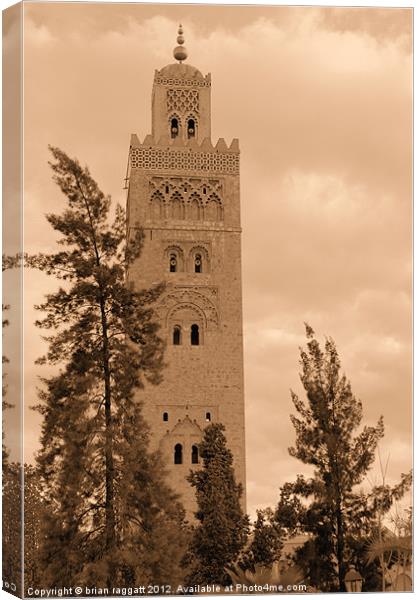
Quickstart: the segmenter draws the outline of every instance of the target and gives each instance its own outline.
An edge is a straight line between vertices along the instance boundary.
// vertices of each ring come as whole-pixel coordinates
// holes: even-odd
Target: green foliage
[[[350,490],[361,481],[374,460],[376,446],[384,433],[383,421],[381,417],[376,427],[365,426],[359,434],[354,435],[362,421],[362,403],[353,396],[350,384],[346,377],[340,373],[340,361],[335,344],[331,338],[326,338],[325,348],[323,352],[314,336],[314,332],[308,325],[306,329],[308,339],[307,350],[300,350],[302,372],[300,377],[307,395],[307,403],[300,400],[296,394],[292,392],[292,399],[299,416],[290,415],[296,432],[296,445],[289,449],[290,455],[315,468],[315,476],[331,487],[332,494]]]
[[[407,473],[401,473],[400,482],[393,486],[384,483],[383,481],[381,485],[377,485],[373,487],[371,492],[368,497],[371,506],[371,510],[376,514],[380,513],[382,515],[386,514],[391,508],[393,506],[394,502],[400,500],[411,487],[413,479],[412,470]]]
[[[4,582],[16,585],[16,593],[20,596],[22,591],[21,580],[22,531],[22,469],[19,464],[7,462],[7,469],[3,468],[2,485],[2,577]]]
[[[384,592],[392,579],[392,586],[396,584],[397,575],[402,574],[410,576],[413,550],[412,508],[405,510],[406,516],[396,516],[393,520],[395,527],[394,533],[387,528],[377,528],[364,549],[364,557],[367,567],[377,563],[380,567],[382,575],[381,588]],[[406,485],[406,477],[409,482],[408,476],[404,476],[400,484],[395,486],[396,494],[401,493],[401,489]],[[392,587],[393,591],[397,588]]]
[[[196,491],[197,507],[196,517],[199,523],[194,529],[187,559],[191,564],[191,571],[187,581],[187,585],[206,584],[216,584],[227,585],[230,581],[225,569],[236,561],[246,542],[249,530],[249,522],[240,505],[242,490],[241,485],[236,483],[234,474],[232,453],[227,447],[224,433],[225,427],[221,424],[212,424],[204,429],[204,436],[199,448],[203,465],[201,469],[191,473],[188,479]]]
[[[249,570],[254,571],[257,565],[268,568],[272,566],[275,561],[279,560],[283,543],[282,539],[285,533],[283,528],[280,527],[275,519],[275,515],[271,508],[267,508],[262,510],[257,510],[257,518],[253,525],[253,529],[251,535],[251,541],[240,560],[240,566],[244,571]]]
[[[153,305],[163,291],[162,285],[139,291],[127,283],[127,270],[140,255],[143,235],[139,228],[132,228],[127,242],[125,212],[119,205],[110,224],[110,198],[102,193],[88,171],[57,148],[51,148],[55,181],[67,198],[68,207],[61,215],[51,214],[46,216],[54,230],[61,235],[57,253],[27,257],[26,264],[64,281],[62,286],[37,308],[46,315],[36,324],[47,331],[48,353],[37,362],[59,366],[58,374],[43,380],[44,386],[37,409],[43,416],[41,448],[37,458],[39,470],[43,482],[46,508],[40,552],[44,586],[83,584],[101,586],[124,585],[128,582],[169,583],[179,575],[178,560],[184,546],[183,510],[177,498],[164,482],[164,473],[158,456],[149,453],[149,432],[141,411],[141,404],[135,394],[148,382],[158,384],[162,376],[164,345],[158,334]],[[166,571],[157,559],[155,543],[162,538],[164,530],[167,534],[168,544],[164,551],[174,556]]]
[[[302,400],[292,391],[292,398],[297,414],[290,416],[296,433],[296,444],[289,449],[290,455],[313,467],[314,473],[312,478],[297,477],[296,482],[286,484],[281,491],[281,496],[276,515],[279,523],[293,532],[304,531],[312,534],[313,538],[306,547],[305,563],[309,568],[311,579],[325,591],[344,591],[344,578],[347,566],[347,540],[351,527],[347,514],[348,508],[353,505],[354,487],[361,483],[373,462],[377,445],[384,433],[383,421],[381,417],[376,426],[365,426],[359,431],[362,419],[362,404],[353,394],[350,384],[345,375],[341,375],[341,365],[335,344],[331,338],[326,338],[324,351],[314,336],[314,331],[306,325],[307,349],[300,349],[301,381],[306,393],[306,401]],[[305,551],[300,550],[300,560]]]
[[[21,264],[22,256],[19,254],[15,254],[14,256],[2,254],[2,270],[3,272],[10,269],[19,267],[22,263]]]
[[[33,465],[25,464],[24,471],[24,522],[25,526],[24,531],[24,574],[25,588],[42,585],[42,573],[39,568],[38,553],[41,542],[41,525],[44,508],[42,496],[42,488],[38,471]]]
[[[3,540],[3,553],[2,557],[3,569],[3,581],[16,585],[18,594],[22,594],[22,549],[24,553],[24,575],[26,587],[36,585],[40,577],[38,565],[38,550],[40,542],[40,524],[42,516],[42,508],[41,487],[38,473],[32,465],[25,464],[23,470],[20,464],[11,461],[3,472],[2,506]],[[23,529],[22,516],[24,517],[24,527]],[[24,498],[24,514],[22,512]]]
[[[410,560],[412,553],[412,537],[408,536],[402,537],[394,535],[389,535],[382,540],[374,539],[369,545],[367,551],[368,561],[371,562],[378,558],[382,553],[387,554],[395,554],[401,556],[400,560],[405,559]]]

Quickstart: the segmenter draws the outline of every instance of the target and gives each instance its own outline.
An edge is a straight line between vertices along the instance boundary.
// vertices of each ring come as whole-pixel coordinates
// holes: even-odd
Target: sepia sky
[[[44,214],[64,209],[64,199],[51,181],[47,144],[56,145],[88,166],[103,190],[121,203],[126,202],[123,186],[131,132],[143,139],[151,130],[151,92],[154,70],[171,62],[178,22],[183,24],[189,57],[187,62],[212,75],[212,138],[240,138],[241,160],[242,256],[244,324],[248,511],[276,503],[280,484],[310,470],[287,454],[295,436],[288,416],[293,412],[289,389],[300,392],[298,347],[304,343],[304,321],[309,322],[320,338],[330,334],[336,341],[344,369],[364,407],[365,424],[374,424],[382,413],[386,432],[380,447],[385,460],[389,455],[388,482],[394,482],[411,467],[411,246],[412,12],[408,9],[193,6],[192,5],[25,4],[25,242],[27,252],[54,250],[54,238]],[[33,364],[45,347],[33,322],[37,316],[32,308],[56,284],[37,272],[25,274],[27,331],[25,356],[26,460],[32,460],[40,430],[40,418],[27,407],[36,403],[37,376],[50,372]],[[365,489],[380,476],[375,466]],[[8,367],[12,394],[14,362]]]

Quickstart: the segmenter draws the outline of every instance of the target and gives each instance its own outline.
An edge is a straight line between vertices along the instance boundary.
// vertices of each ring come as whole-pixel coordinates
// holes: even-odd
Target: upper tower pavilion
[[[243,366],[239,160],[238,140],[234,139],[229,146],[221,137],[214,146],[211,140],[211,78],[185,62],[187,56],[182,29],[180,25],[174,56],[177,62],[155,71],[152,95],[152,131],[141,143],[135,134],[131,139],[127,209],[129,230],[141,226],[146,234],[142,254],[130,270],[129,279],[139,289],[165,280],[167,287],[156,308],[161,325],[160,335],[167,341],[166,366],[161,385],[147,387],[140,395],[144,405],[144,415],[151,427],[153,448],[160,448],[166,464],[170,485],[181,494],[189,518],[195,508],[194,490],[186,480],[190,470],[199,467],[200,460],[198,448],[205,427],[212,422],[224,423],[228,445],[233,454],[236,478],[244,487],[243,505],[245,509],[245,444]]]

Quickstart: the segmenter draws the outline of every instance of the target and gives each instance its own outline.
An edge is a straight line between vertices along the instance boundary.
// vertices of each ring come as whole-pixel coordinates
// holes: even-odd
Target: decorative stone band
[[[155,75],[154,82],[156,84],[171,86],[176,85],[174,86],[193,87],[211,87],[211,81],[206,79],[192,79],[168,78],[156,76]]]
[[[237,175],[239,174],[239,154],[234,152],[224,153],[214,151],[212,152],[193,151],[192,149],[162,148],[137,148],[133,147],[131,150],[131,168],[138,168],[146,170],[177,170],[201,172],[222,173]]]
[[[160,318],[164,322],[164,326],[167,327],[170,321],[170,317],[177,311],[186,309],[199,314],[202,319],[205,328],[213,329],[219,327],[219,316],[216,304],[218,297],[218,289],[213,286],[203,287],[205,286],[184,286],[186,287],[177,286],[173,289],[171,289],[161,298],[156,307],[156,311]]]

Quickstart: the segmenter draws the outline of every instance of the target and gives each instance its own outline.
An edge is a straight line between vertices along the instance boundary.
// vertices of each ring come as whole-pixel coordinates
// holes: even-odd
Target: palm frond
[[[410,556],[412,553],[412,536],[401,537],[395,536],[389,536],[382,539],[374,538],[369,545],[366,552],[369,564],[386,553],[395,553],[404,554]]]

